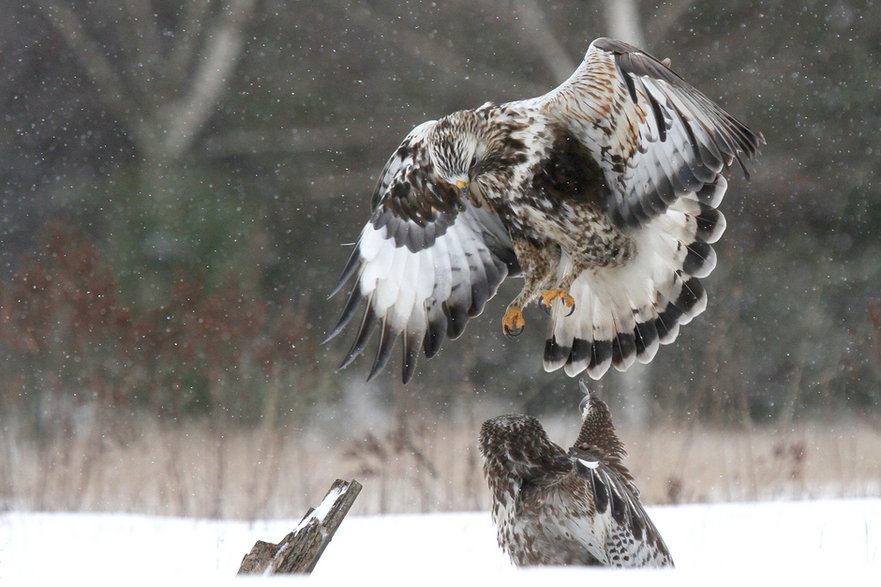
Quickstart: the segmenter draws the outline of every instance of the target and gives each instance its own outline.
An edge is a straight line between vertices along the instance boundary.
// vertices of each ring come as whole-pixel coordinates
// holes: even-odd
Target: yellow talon
[[[509,307],[505,313],[502,321],[504,334],[508,337],[516,337],[522,332],[525,326],[525,320],[521,310]]]
[[[574,298],[568,293],[568,290],[562,289],[554,289],[541,292],[541,303],[549,309],[554,299],[560,299],[568,308],[574,308],[575,302]]]

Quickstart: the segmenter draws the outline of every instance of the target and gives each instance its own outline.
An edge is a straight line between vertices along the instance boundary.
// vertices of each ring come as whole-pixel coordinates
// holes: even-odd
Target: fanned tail
[[[563,368],[568,375],[575,376],[586,370],[591,378],[598,379],[612,366],[623,372],[636,361],[647,363],[652,360],[661,344],[670,344],[677,337],[680,325],[687,323],[706,309],[706,294],[700,280],[710,274],[715,267],[716,257],[712,244],[720,238],[725,228],[725,218],[715,207],[721,200],[727,186],[726,180],[720,174],[714,182],[672,203],[667,210],[633,232],[637,252],[633,261],[618,267],[589,269],[583,272],[569,288],[575,300],[575,311],[567,316],[569,309],[555,304],[544,355],[544,367],[547,372]]]

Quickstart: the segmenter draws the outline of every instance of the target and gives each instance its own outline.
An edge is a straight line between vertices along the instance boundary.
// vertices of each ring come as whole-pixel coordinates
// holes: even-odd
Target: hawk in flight
[[[379,330],[379,342],[369,379],[383,369],[398,338],[403,338],[403,381],[411,378],[420,347],[429,358],[437,352],[444,337],[458,338],[469,319],[479,315],[506,276],[521,276],[525,283],[502,317],[502,332],[515,337],[524,327],[523,307],[535,299],[551,314],[543,364],[547,371],[563,368],[572,377],[585,370],[593,378],[600,378],[611,365],[624,371],[636,360],[649,363],[661,345],[674,341],[680,327],[705,309],[706,295],[700,280],[711,273],[717,261],[712,246],[725,229],[724,217],[717,209],[728,185],[724,174],[736,161],[748,177],[745,160],[753,158],[764,139],[722,109],[672,71],[665,63],[626,43],[601,37],[591,44],[581,65],[562,85],[540,97],[456,112],[414,128],[388,160],[373,195],[371,214],[333,292],[354,277],[354,285],[341,316],[327,338],[335,337],[366,302],[355,341],[341,365],[348,366],[364,349],[374,328]]]
[[[567,452],[549,440],[538,419],[522,415],[505,415],[486,421],[480,431],[480,449],[484,459],[484,470],[493,499],[492,512],[499,544],[517,566],[552,565],[577,565],[622,567],[673,566],[673,560],[662,538],[640,503],[633,477],[622,462],[625,452],[617,436],[606,404],[589,392],[582,381],[582,390],[588,394],[582,404],[582,427],[574,446]]]

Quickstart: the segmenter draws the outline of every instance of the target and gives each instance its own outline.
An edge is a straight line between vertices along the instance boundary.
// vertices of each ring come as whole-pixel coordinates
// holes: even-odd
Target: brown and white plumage
[[[595,396],[588,394],[583,405],[583,422],[576,444],[567,452],[551,441],[536,418],[520,415],[501,416],[484,422],[480,435],[480,449],[484,459],[484,470],[493,498],[492,513],[500,546],[518,566],[551,565],[572,565],[630,567],[654,567],[673,566],[673,560],[660,534],[641,505],[633,478],[623,463],[624,449],[615,432],[607,406]]]
[[[354,277],[356,282],[340,319],[328,338],[337,335],[366,300],[356,340],[342,365],[347,365],[364,350],[372,329],[379,327],[380,340],[370,377],[382,370],[398,337],[404,337],[403,380],[411,377],[420,347],[428,357],[436,353],[444,337],[456,338],[508,275],[523,275],[525,283],[503,318],[503,331],[515,335],[523,325],[522,307],[539,298],[551,309],[550,329],[545,347],[544,368],[599,378],[612,365],[623,371],[635,361],[650,362],[661,343],[673,342],[680,326],[704,310],[707,298],[700,282],[716,265],[712,245],[724,231],[725,219],[717,209],[727,186],[723,171],[754,156],[763,139],[700,93],[662,63],[638,49],[616,40],[598,39],[592,43],[581,65],[566,82],[542,97],[499,105],[488,104],[421,124],[409,134],[388,161],[373,197],[372,213],[334,291]]]

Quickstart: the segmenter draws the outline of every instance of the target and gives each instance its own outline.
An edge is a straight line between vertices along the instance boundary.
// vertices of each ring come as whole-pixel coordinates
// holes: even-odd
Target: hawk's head
[[[573,449],[590,451],[619,472],[624,481],[635,495],[639,495],[632,476],[623,461],[627,454],[614,426],[609,408],[604,401],[600,399],[595,391],[589,389],[582,379],[579,384],[581,390],[585,395],[580,407],[582,414],[582,425],[577,439],[574,444]]]
[[[428,142],[432,161],[438,176],[443,182],[456,187],[465,193],[468,187],[481,171],[482,163],[488,144],[486,133],[487,128],[486,119],[473,111],[459,111],[439,119],[433,129]]]
[[[626,454],[616,432],[608,406],[598,396],[595,391],[589,389],[582,379],[579,384],[581,390],[585,395],[579,407],[582,413],[582,426],[575,447],[587,450],[595,450],[600,449],[604,457],[615,455],[620,458]]]
[[[568,471],[571,467],[571,462],[565,458],[565,452],[557,445],[551,441],[537,419],[523,415],[504,415],[486,421],[482,424],[480,435],[480,449],[484,459],[484,469],[490,484],[513,478],[526,481],[552,477],[556,474]]]

